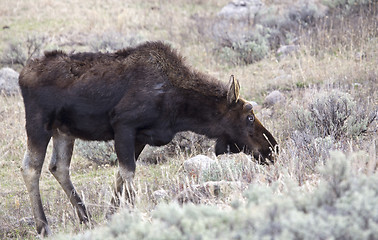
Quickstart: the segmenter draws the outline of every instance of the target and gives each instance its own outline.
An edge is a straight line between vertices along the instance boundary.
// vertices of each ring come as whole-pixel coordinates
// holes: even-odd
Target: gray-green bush
[[[94,162],[98,164],[107,164],[114,165],[116,162],[117,158],[116,154],[114,150],[114,142],[112,141],[107,142],[93,141],[87,141],[79,140],[79,139],[75,141],[75,150],[78,154],[84,158]]]
[[[227,59],[228,62],[231,62],[236,65],[241,63],[244,64],[249,64],[258,61],[262,59],[266,56],[269,51],[269,43],[266,37],[257,31],[248,38],[248,39],[231,42],[230,45],[225,45],[221,50],[221,54],[224,59]]]
[[[305,165],[305,169],[314,172],[318,164],[326,161],[329,157],[330,150],[341,150],[345,152],[349,150],[346,142],[357,138],[368,130],[372,122],[375,121],[376,113],[375,107],[367,106],[360,106],[365,103],[361,100],[356,101],[351,94],[346,93],[339,90],[327,90],[315,93],[300,106],[295,105],[295,109],[290,112],[289,119],[291,132],[288,141],[292,142],[296,149],[296,156],[301,156],[301,163]]]
[[[341,8],[350,9],[357,5],[370,4],[374,4],[372,0],[323,0],[323,3],[327,6],[333,8]]]
[[[212,29],[213,33],[213,39],[218,43],[221,56],[230,63],[237,64],[249,64],[260,60],[266,56],[270,51],[278,48],[282,45],[291,44],[297,39],[296,33],[300,27],[305,28],[314,26],[315,21],[324,15],[324,11],[318,8],[314,3],[307,1],[299,1],[287,8],[280,14],[276,14],[281,11],[275,6],[263,7],[254,15],[252,20],[248,19],[230,20],[221,19],[215,23]]]
[[[271,51],[275,51],[281,46],[291,44],[299,44],[307,42],[318,42],[318,35],[321,29],[337,32],[334,38],[344,38],[348,41],[354,40],[355,36],[361,36],[360,29],[361,15],[369,19],[370,15],[375,16],[377,4],[370,0],[325,0],[322,2],[317,2],[306,0],[301,0],[294,3],[281,5],[285,9],[280,9],[280,4],[274,5],[264,6],[250,19],[216,19],[208,32],[212,32],[212,38],[217,44],[216,48],[222,58],[227,62],[235,65],[240,64],[249,64],[261,60]],[[352,19],[350,25],[356,25],[354,30],[351,33],[339,32],[341,24],[338,23],[348,19]],[[353,12],[360,12],[360,14],[356,14],[357,17],[352,17]],[[326,42],[322,47],[335,44]],[[199,28],[204,28],[204,24],[198,24]],[[206,32],[208,31],[200,29],[199,32]],[[370,19],[374,22],[374,16]]]
[[[357,175],[352,168],[358,159],[366,157],[364,153],[359,153],[347,156],[340,152],[332,152],[329,160],[325,166],[320,169],[322,176],[318,188],[311,192],[305,191],[288,180],[284,185],[276,182],[269,186],[263,186],[259,184],[252,184],[246,192],[243,199],[235,199],[230,208],[221,209],[213,205],[189,205],[180,206],[174,203],[159,205],[149,218],[137,212],[124,212],[113,217],[112,221],[106,226],[72,237],[71,239],[207,239],[378,239],[378,208],[376,204],[378,200],[378,177],[374,175]],[[57,238],[66,240],[67,236],[61,236]]]
[[[370,113],[366,112],[361,112],[356,102],[350,94],[342,92],[338,90],[333,90],[331,91],[327,91],[316,94],[314,98],[307,108],[300,108],[293,113],[293,118],[294,128],[302,132],[308,133],[316,137],[323,137],[330,136],[336,139],[339,139],[343,137],[352,137],[357,136],[366,131],[372,120],[369,117]]]

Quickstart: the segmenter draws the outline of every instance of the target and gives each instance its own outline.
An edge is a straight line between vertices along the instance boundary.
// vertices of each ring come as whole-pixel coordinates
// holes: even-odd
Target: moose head
[[[272,135],[261,123],[256,117],[254,113],[252,104],[238,96],[240,96],[240,84],[231,74],[230,81],[230,86],[227,95],[227,110],[222,122],[227,126],[222,136],[218,138],[215,149],[216,155],[227,153],[233,153],[244,152],[251,155],[262,164],[274,163],[274,154],[278,152],[277,142]]]

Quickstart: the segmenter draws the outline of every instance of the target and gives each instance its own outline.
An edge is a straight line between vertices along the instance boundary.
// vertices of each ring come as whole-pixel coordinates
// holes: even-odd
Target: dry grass
[[[298,52],[279,61],[274,54],[252,65],[230,66],[219,60],[214,51],[215,44],[198,32],[195,16],[214,16],[229,0],[193,1],[184,0],[128,1],[52,1],[48,0],[28,1],[0,1],[0,23],[11,28],[0,29],[0,55],[10,42],[21,41],[29,36],[42,36],[46,38],[45,49],[58,48],[66,50],[88,50],[90,38],[114,32],[127,36],[138,36],[143,40],[164,40],[171,43],[196,68],[212,75],[225,82],[232,73],[241,81],[243,97],[262,104],[266,93],[279,88],[285,95],[287,101],[270,109],[257,109],[257,115],[278,140],[282,149],[274,166],[261,166],[256,164],[247,156],[240,154],[219,159],[220,172],[215,169],[211,178],[233,180],[247,184],[253,182],[265,185],[275,184],[282,187],[290,180],[303,187],[303,191],[313,191],[317,186],[319,179],[318,166],[323,165],[325,160],[312,160],[328,153],[323,141],[313,148],[299,148],[292,137],[292,127],[289,114],[300,106],[306,106],[315,92],[337,89],[350,93],[359,104],[366,105],[368,111],[376,113],[378,104],[377,87],[377,18],[359,18],[360,30],[349,21],[343,25],[344,32],[323,28],[314,36],[305,33]],[[10,97],[0,96],[0,238],[37,239],[33,221],[29,201],[19,169],[25,148],[24,111],[21,95]],[[66,196],[45,166],[41,177],[41,190],[47,216],[54,232],[78,232],[107,222],[105,215],[111,198],[111,185],[115,168],[105,165],[97,165],[74,154],[72,166],[72,180],[85,200],[93,217],[93,222],[87,226],[80,225]],[[137,200],[135,208],[145,214],[146,220],[159,201],[153,197],[153,192],[164,188],[168,193],[167,201],[182,200],[181,192],[187,192],[186,200],[191,200],[206,204],[215,204],[226,209],[232,199],[241,196],[244,188],[233,188],[226,194],[217,197],[199,187],[206,179],[190,178],[181,167],[184,160],[197,152],[181,153],[158,165],[139,164],[136,173]],[[333,148],[346,152],[363,151],[363,157],[354,162],[357,174],[377,174],[377,122],[375,121],[364,135],[343,139],[335,143]],[[239,167],[231,168],[227,162],[231,159]],[[342,38],[346,31],[352,38]],[[49,147],[47,160],[52,152]]]

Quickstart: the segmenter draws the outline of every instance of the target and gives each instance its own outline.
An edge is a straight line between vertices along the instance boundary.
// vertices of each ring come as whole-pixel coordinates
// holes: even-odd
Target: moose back
[[[69,169],[75,138],[87,140],[114,140],[119,164],[115,190],[117,196],[124,188],[130,189],[136,166],[135,162],[146,144],[157,146],[169,143],[178,131],[192,131],[216,139],[215,151],[217,155],[229,152],[233,153],[243,151],[250,154],[263,163],[273,161],[272,157],[277,142],[256,118],[253,112],[252,105],[239,97],[239,83],[232,75],[229,86],[209,76],[196,71],[187,66],[181,57],[169,46],[161,42],[148,42],[133,48],[128,48],[112,53],[85,53],[67,54],[61,51],[46,52],[44,57],[30,61],[20,73],[19,83],[24,101],[26,118],[27,148],[22,165],[22,174],[29,194],[38,233],[48,235],[50,231],[42,205],[39,188],[39,180],[47,146],[51,138],[53,139],[53,154],[48,168],[65,191],[82,222],[88,221],[88,214],[84,204],[75,189],[70,179]],[[114,205],[118,202],[115,196]]]

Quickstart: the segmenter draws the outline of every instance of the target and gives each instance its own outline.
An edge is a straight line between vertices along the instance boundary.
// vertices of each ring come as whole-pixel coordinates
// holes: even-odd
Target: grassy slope
[[[243,97],[262,103],[267,92],[274,89],[285,90],[288,101],[279,109],[275,109],[272,117],[262,111],[258,113],[264,123],[273,133],[284,147],[276,165],[268,167],[254,166],[252,181],[266,186],[273,181],[281,181],[283,171],[303,186],[304,192],[316,188],[319,172],[306,170],[300,162],[307,156],[305,150],[297,149],[287,141],[289,129],[288,118],[286,111],[304,103],[307,89],[316,86],[323,90],[336,83],[341,89],[345,89],[357,96],[369,97],[371,105],[377,107],[377,92],[377,36],[370,37],[367,33],[361,36],[360,42],[351,42],[347,44],[326,46],[327,38],[334,33],[326,32],[319,40],[323,49],[322,54],[316,56],[312,54],[315,47],[311,44],[304,45],[296,55],[277,61],[273,55],[255,64],[246,66],[229,66],[217,60],[217,55],[213,54],[214,44],[198,35],[192,15],[196,14],[203,16],[212,16],[229,1],[191,1],[187,0],[171,1],[58,1],[41,0],[35,1],[8,1],[0,0],[0,27],[7,25],[10,29],[0,29],[0,56],[9,42],[16,42],[31,36],[43,36],[47,38],[47,49],[60,48],[70,51],[74,49],[85,50],[89,49],[83,43],[94,35],[110,32],[119,32],[125,35],[139,35],[145,40],[164,40],[170,42],[187,58],[187,62],[199,69],[227,82],[229,74],[234,74],[241,80]],[[31,215],[29,200],[19,170],[25,147],[24,116],[21,96],[9,97],[0,96],[0,238],[20,238],[32,239],[36,237]],[[110,185],[113,179],[114,168],[107,166],[98,167],[74,154],[72,169],[72,178],[79,192],[83,194],[96,223],[89,227],[106,222],[105,215],[110,199]],[[139,165],[136,174],[136,182],[139,187],[137,208],[147,215],[156,204],[151,195],[152,191],[162,188],[171,191],[171,195],[190,185],[183,172],[181,164],[185,156],[181,155],[162,165]],[[47,215],[54,232],[77,232],[89,226],[80,226],[65,195],[45,166],[42,176],[41,189]],[[345,143],[354,151],[363,150],[367,153],[370,168],[374,168],[376,157],[376,137],[371,133],[356,139],[347,139]],[[223,207],[231,200],[228,195],[218,201],[204,199],[205,203],[215,203]],[[356,52],[364,52],[365,56],[362,60],[355,57]],[[354,83],[360,83],[363,87],[352,89],[348,86]],[[236,161],[244,156],[235,156]],[[306,89],[296,88],[307,85]],[[374,169],[366,172],[376,173]]]

